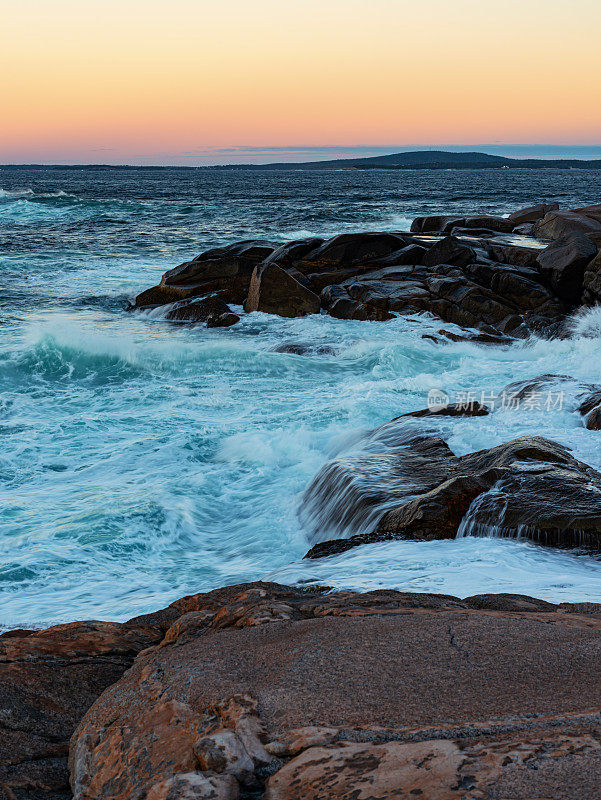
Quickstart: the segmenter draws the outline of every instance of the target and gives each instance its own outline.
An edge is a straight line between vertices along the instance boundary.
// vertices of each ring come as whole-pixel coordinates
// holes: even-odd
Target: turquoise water
[[[424,407],[428,390],[495,392],[513,380],[553,371],[601,383],[596,319],[570,342],[528,341],[509,348],[484,348],[465,343],[438,346],[420,337],[442,325],[420,316],[380,323],[346,322],[321,316],[290,320],[253,313],[233,328],[220,330],[169,324],[158,314],[127,314],[128,301],[170,267],[212,245],[250,237],[279,241],[303,235],[326,235],[345,230],[404,229],[413,216],[435,210],[503,213],[542,197],[570,206],[598,201],[597,175],[586,173],[321,173],[209,173],[193,170],[0,170],[0,268],[2,274],[0,341],[0,626],[35,625],[79,618],[122,619],[163,606],[181,595],[247,579],[316,582],[363,589],[383,586],[466,595],[479,591],[517,591],[551,599],[601,599],[601,561],[586,555],[548,550],[523,542],[468,538],[449,542],[373,544],[321,562],[302,562],[312,534],[298,516],[304,489],[326,460],[359,446],[362,433],[406,411]],[[527,433],[543,434],[572,447],[578,457],[601,468],[600,434],[583,429],[579,416],[567,406],[559,411],[497,411],[488,417],[440,423],[454,450],[461,454]],[[283,341],[328,345],[335,353],[301,355],[273,352]]]

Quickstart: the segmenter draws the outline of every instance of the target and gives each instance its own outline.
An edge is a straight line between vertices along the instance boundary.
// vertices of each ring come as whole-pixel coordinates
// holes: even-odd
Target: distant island
[[[457,170],[494,169],[561,169],[596,170],[601,169],[601,159],[558,158],[554,159],[532,158],[511,158],[479,152],[455,152],[440,150],[420,150],[369,157],[353,158],[342,158],[307,162],[237,163],[218,165],[139,165],[117,164],[0,164],[0,168],[31,170],[79,170],[83,169],[106,170],[121,170],[125,169],[140,170],[248,170],[252,171],[267,170],[273,171],[342,170]]]
[[[320,170],[336,169],[427,170],[462,169],[601,169],[601,159],[592,160],[570,159],[518,159],[492,155],[480,152],[469,152],[461,153],[438,150],[424,150],[398,153],[387,155],[359,158],[346,158],[307,162],[282,162],[263,164],[236,164],[211,166],[206,168],[213,170]]]

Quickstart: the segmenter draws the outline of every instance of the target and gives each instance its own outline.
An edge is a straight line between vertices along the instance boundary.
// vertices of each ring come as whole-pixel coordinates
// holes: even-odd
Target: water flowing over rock
[[[522,437],[496,447],[457,457],[435,437],[406,433],[407,440],[402,447],[394,446],[376,456],[341,458],[323,468],[306,492],[303,502],[303,517],[313,523],[313,541],[317,542],[305,556],[312,559],[343,552],[356,546],[395,539],[432,540],[468,535],[525,538],[547,545],[566,547],[582,546],[601,551],[601,475],[591,467],[574,459],[565,447],[540,437]],[[323,533],[332,530],[347,536],[333,539]],[[417,463],[414,448],[420,453]],[[352,533],[362,528],[366,532]]]
[[[435,435],[416,433],[413,428],[404,426],[401,419],[398,424],[389,424],[373,432],[371,441],[363,442],[364,449],[357,454],[341,456],[325,465],[311,482],[302,499],[300,515],[303,526],[311,532],[312,541],[316,542],[331,539],[334,532],[341,536],[372,529],[385,511],[399,505],[403,501],[432,490],[451,475],[457,459],[444,441]]]

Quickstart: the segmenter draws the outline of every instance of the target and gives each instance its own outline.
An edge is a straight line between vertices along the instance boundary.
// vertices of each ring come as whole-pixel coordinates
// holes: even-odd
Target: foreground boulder
[[[343,552],[359,545],[396,539],[425,540],[454,538],[459,535],[522,537],[550,546],[573,547],[584,546],[597,551],[601,550],[601,474],[587,465],[574,459],[565,447],[541,437],[521,437],[499,446],[458,457],[442,448],[438,437],[433,437],[429,450],[436,462],[429,460],[427,435],[414,433],[415,439],[363,459],[343,458],[325,467],[316,477],[305,495],[305,502],[312,510],[312,519],[321,523],[323,529],[313,534],[317,542],[305,557],[317,558]],[[371,531],[335,539],[326,539],[323,530],[352,531],[351,524],[358,528],[372,527]],[[416,470],[413,457],[408,457],[416,447],[421,456]],[[354,472],[351,480],[345,478],[345,466]]]
[[[601,686],[597,664],[601,655],[601,606],[589,603],[556,605],[520,595],[478,595],[461,600],[451,596],[381,591],[360,594],[255,582],[185,597],[165,609],[124,623],[90,622],[56,626],[45,631],[11,630],[0,637],[1,707],[0,800],[138,800],[335,799],[407,796],[463,800],[467,797],[557,797],[576,800],[591,796],[599,780],[598,699]],[[77,725],[70,744],[69,771],[66,762],[68,740]]]
[[[439,595],[415,595],[392,591],[327,593],[258,583],[187,597],[165,610],[175,617],[161,644],[141,654],[131,670],[99,698],[82,720],[70,744],[71,781],[75,800],[165,800],[176,798],[227,800],[245,796],[273,800],[425,797],[433,799],[556,797],[575,800],[593,796],[601,773],[596,728],[599,712],[601,633],[598,605],[558,606],[526,597],[501,595],[476,596],[465,600]]]

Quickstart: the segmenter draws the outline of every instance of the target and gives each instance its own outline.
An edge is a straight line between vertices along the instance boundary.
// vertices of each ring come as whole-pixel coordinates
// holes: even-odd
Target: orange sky
[[[212,147],[246,146],[540,142],[601,144],[600,0],[336,0],[1,0],[0,162],[46,161],[156,163],[201,163],[211,159]]]

